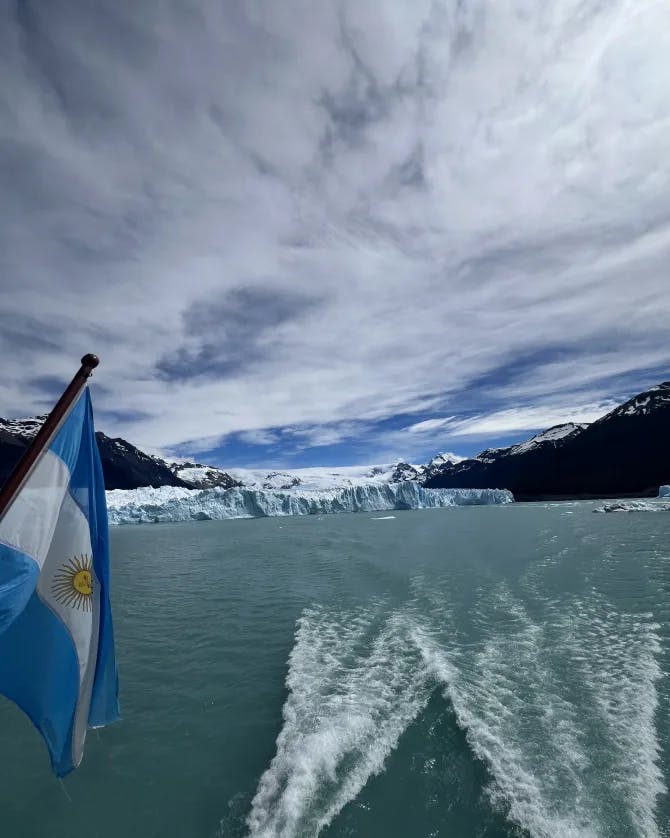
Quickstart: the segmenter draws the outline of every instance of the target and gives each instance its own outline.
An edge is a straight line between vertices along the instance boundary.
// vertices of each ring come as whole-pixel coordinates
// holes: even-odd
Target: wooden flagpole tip
[[[81,360],[82,367],[89,371],[89,372],[93,369],[98,366],[99,362],[98,356],[91,354],[86,354]]]
[[[85,387],[87,379],[91,374],[92,370],[98,366],[99,358],[93,354],[86,354],[81,360],[81,366],[42,425],[7,479],[0,487],[0,521],[27,479],[41,454],[46,448],[64,420],[70,407]]]

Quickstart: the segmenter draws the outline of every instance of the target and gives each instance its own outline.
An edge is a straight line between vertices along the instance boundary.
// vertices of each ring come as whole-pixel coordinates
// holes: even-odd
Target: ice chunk
[[[605,504],[601,507],[597,507],[593,512],[603,512],[607,513],[616,512],[633,512],[637,511],[654,512],[659,512],[670,511],[670,502],[663,502],[656,499],[648,500],[617,501]]]

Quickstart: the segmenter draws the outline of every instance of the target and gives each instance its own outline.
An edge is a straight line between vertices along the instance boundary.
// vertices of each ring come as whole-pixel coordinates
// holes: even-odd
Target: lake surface
[[[378,513],[125,527],[112,530],[113,592],[123,720],[110,728],[89,733],[83,766],[60,783],[50,775],[46,750],[27,719],[10,703],[0,698],[0,835],[15,838],[224,838],[228,836],[308,836],[386,838],[549,836],[670,836],[670,514],[594,515],[592,503],[442,509]]]

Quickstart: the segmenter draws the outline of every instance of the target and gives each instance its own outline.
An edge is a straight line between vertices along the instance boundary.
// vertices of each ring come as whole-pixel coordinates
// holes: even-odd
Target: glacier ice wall
[[[670,497],[670,485],[662,485],[664,486],[660,486],[659,491],[658,497],[661,498]]]
[[[110,524],[177,522],[193,520],[220,520],[234,518],[244,518],[413,509],[489,504],[513,503],[513,495],[505,489],[426,489],[415,483],[406,482],[397,484],[363,485],[323,491],[289,492],[240,488],[223,489],[219,487],[201,490],[163,486],[157,489],[114,490],[106,493]]]

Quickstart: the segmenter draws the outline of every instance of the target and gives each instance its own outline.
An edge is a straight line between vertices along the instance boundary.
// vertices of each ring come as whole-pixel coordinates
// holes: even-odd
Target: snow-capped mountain
[[[503,457],[523,454],[546,445],[553,445],[559,440],[566,440],[573,437],[589,426],[584,423],[565,423],[553,426],[546,430],[537,434],[525,441],[512,446],[502,448],[486,449],[479,453],[474,459],[486,463],[492,463]]]
[[[638,417],[651,415],[660,411],[666,414],[670,407],[670,382],[664,382],[644,392],[633,397],[593,423],[597,425],[614,417]]]
[[[408,472],[404,475],[400,464],[367,465],[346,467],[279,470],[234,468],[226,469],[190,461],[168,462],[158,457],[149,455],[122,438],[111,438],[98,431],[97,436],[107,490],[168,486],[192,489],[228,489],[238,487],[267,491],[321,491],[362,486],[382,485],[410,480],[423,483],[426,466],[407,466]],[[0,419],[0,482],[4,481],[46,417],[40,416],[24,419]],[[452,462],[459,458],[454,455],[438,455],[433,462]]]
[[[463,459],[454,454],[439,454],[426,465],[416,465],[403,462],[387,464],[335,467],[316,467],[276,470],[237,468],[224,469],[187,462],[170,464],[171,471],[183,482],[195,488],[204,488],[241,486],[261,490],[292,491],[318,491],[359,486],[368,486],[411,481],[421,483],[436,469],[446,464],[453,464]]]
[[[411,481],[420,482],[422,474],[422,466],[418,466],[405,462],[400,461],[396,466],[391,474],[389,482],[396,483]]]
[[[176,476],[186,484],[194,488],[211,488],[216,487],[231,488],[237,486],[261,490],[291,491],[296,489],[311,491],[390,482],[394,465],[370,465],[334,468],[310,468],[279,470],[236,468],[225,469],[188,462],[175,462],[170,464],[170,468]]]
[[[191,462],[170,463],[145,453],[127,441],[97,433],[107,489],[127,489],[168,486],[203,490],[245,488],[260,492],[280,492],[297,494],[415,482],[430,488],[508,488],[520,501],[552,497],[592,497],[653,496],[670,477],[670,445],[667,438],[670,425],[670,382],[665,382],[632,398],[590,425],[567,423],[550,428],[524,442],[505,448],[487,449],[469,460],[450,453],[441,453],[424,465],[401,462],[388,464],[330,468],[310,468],[281,470],[222,468]],[[4,481],[43,421],[44,416],[26,419],[0,420],[0,482]]]
[[[218,487],[229,488],[242,485],[239,481],[235,480],[230,474],[216,467],[204,465],[187,461],[182,463],[173,462],[169,464],[169,468],[176,477],[189,487],[202,489]]]
[[[14,437],[22,438],[28,440],[32,438],[37,432],[47,417],[46,413],[45,415],[21,419],[5,419],[0,417],[0,434],[7,434]]]
[[[203,489],[244,487],[256,490],[279,491],[321,491],[354,487],[381,485],[409,480],[423,482],[425,466],[406,466],[411,471],[402,475],[401,464],[390,464],[327,468],[308,468],[285,470],[251,469],[236,468],[228,470],[209,465],[187,461],[169,463],[158,457],[149,455],[122,438],[111,438],[98,431],[97,436],[107,490],[169,486],[193,489]],[[23,419],[0,419],[0,482],[4,481],[46,417],[40,416]],[[456,461],[455,455],[438,455],[434,462]]]
[[[439,472],[443,467],[454,465],[466,458],[464,458],[452,453],[440,453],[433,457],[426,465],[415,465],[404,462],[400,462],[394,466],[389,478],[391,483],[408,481],[412,481],[424,484],[428,478]]]
[[[563,445],[568,439],[572,438],[589,426],[585,423],[564,423],[552,427],[532,437],[528,440],[519,444],[512,446],[509,453],[513,456],[519,455],[546,445],[556,443],[559,439]]]
[[[654,496],[670,474],[670,444],[667,437],[670,424],[670,382],[665,382],[630,399],[590,425],[568,424],[555,426],[522,443],[504,449],[487,449],[474,458],[443,467],[425,481],[427,487],[460,488],[507,487],[519,501],[556,497],[599,497]]]
[[[130,443],[120,438],[113,439],[98,431],[96,435],[100,452],[107,489],[132,489],[142,486],[186,486],[187,484],[174,475],[164,461],[146,454]],[[25,419],[0,419],[0,484],[6,480],[14,466],[42,424],[46,416],[39,416]]]
[[[365,485],[376,485],[390,482],[390,474],[394,466],[384,464],[380,465],[365,465],[349,467],[312,467],[274,471],[247,469],[232,469],[231,472],[242,484],[251,488],[271,490],[282,490],[319,491]]]

